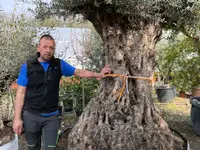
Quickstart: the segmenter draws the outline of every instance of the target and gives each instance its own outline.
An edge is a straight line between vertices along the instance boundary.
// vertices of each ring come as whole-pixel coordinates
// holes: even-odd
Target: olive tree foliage
[[[155,46],[161,37],[163,29],[169,29],[182,32],[188,36],[193,36],[199,19],[199,11],[200,5],[198,0],[109,0],[50,0],[49,6],[51,15],[65,16],[80,14],[92,23],[95,29],[99,34],[103,42],[103,48],[105,63],[110,65],[114,74],[118,74],[126,76],[135,76],[150,77],[153,73],[155,65]],[[153,99],[151,95],[152,91],[152,86],[148,81],[144,80],[143,81],[124,78],[114,78],[110,77],[101,81],[97,94],[87,105],[78,122],[72,130],[68,139],[68,149],[73,150],[91,149],[96,150],[141,150],[145,149],[154,150],[170,150],[183,148],[183,141],[171,133],[165,121],[160,116],[153,103]],[[41,18],[43,14],[39,10]],[[127,83],[128,86],[123,86]]]
[[[15,81],[19,72],[20,66],[25,62],[28,57],[34,53],[35,53],[35,48],[34,39],[36,36],[37,31],[35,27],[31,26],[31,24],[29,24],[27,20],[29,20],[23,15],[19,15],[19,16],[12,14],[12,16],[8,16],[6,17],[2,15],[0,19],[0,57],[1,55],[0,64],[0,90],[1,92],[5,92],[13,81]]]
[[[102,11],[105,11],[105,13],[110,13],[119,17],[114,18],[119,21],[121,20],[124,27],[133,28],[140,28],[149,22],[157,22],[161,24],[163,28],[172,29],[183,32],[186,34],[191,35],[193,32],[191,27],[195,27],[197,17],[198,17],[197,13],[199,13],[199,4],[198,0],[154,0],[156,1],[148,0],[99,0],[51,0],[50,3],[44,2],[40,0],[35,0],[31,2],[33,2],[37,5],[35,13],[37,18],[43,19],[45,17],[49,17],[49,15],[56,15],[65,17],[71,14],[75,15],[76,14],[81,14],[87,19],[92,21],[94,15]],[[32,1],[30,0],[21,0],[24,1]],[[113,26],[112,24],[109,25]]]
[[[199,73],[200,67],[200,63],[199,59],[200,55],[200,45],[199,41],[197,41],[188,37],[178,34],[180,35],[176,37],[174,41],[166,44],[158,43],[163,46],[158,46],[158,68],[162,75],[167,77],[171,76],[171,84],[175,86],[176,86],[177,90],[180,91],[191,92],[193,88],[200,85],[200,77]]]
[[[103,46],[103,42],[101,38],[97,32],[92,29],[91,28],[91,32],[89,37],[86,38],[88,38],[88,42],[84,43],[83,44],[85,50],[84,52],[87,58],[89,58],[90,61],[89,62],[87,65],[87,69],[92,70],[98,72],[102,71],[101,70],[105,65],[104,55]]]

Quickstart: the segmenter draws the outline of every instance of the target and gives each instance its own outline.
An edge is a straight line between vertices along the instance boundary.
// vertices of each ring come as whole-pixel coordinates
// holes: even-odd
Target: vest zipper
[[[47,87],[47,70],[45,73],[45,78],[44,76],[45,83],[44,96],[45,98],[43,106],[45,110],[45,108],[47,99],[46,100]]]

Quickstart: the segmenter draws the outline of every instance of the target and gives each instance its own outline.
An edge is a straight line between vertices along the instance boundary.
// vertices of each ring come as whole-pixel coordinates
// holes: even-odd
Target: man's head
[[[53,37],[50,35],[46,34],[42,36],[41,37],[39,41],[39,43],[37,47],[38,52],[40,52],[40,55],[39,60],[42,61],[48,61],[53,57],[55,50],[55,41]]]

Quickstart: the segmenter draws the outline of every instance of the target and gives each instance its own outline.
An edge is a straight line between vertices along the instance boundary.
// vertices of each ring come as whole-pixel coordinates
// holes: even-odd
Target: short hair
[[[39,44],[40,42],[44,37],[46,39],[55,41],[55,39],[49,34],[45,34],[41,36],[39,40]]]

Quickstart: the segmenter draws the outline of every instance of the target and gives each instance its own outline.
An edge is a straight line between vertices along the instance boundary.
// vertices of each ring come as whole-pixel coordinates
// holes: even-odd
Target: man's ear
[[[36,46],[38,52],[39,50],[39,43],[36,43]]]

